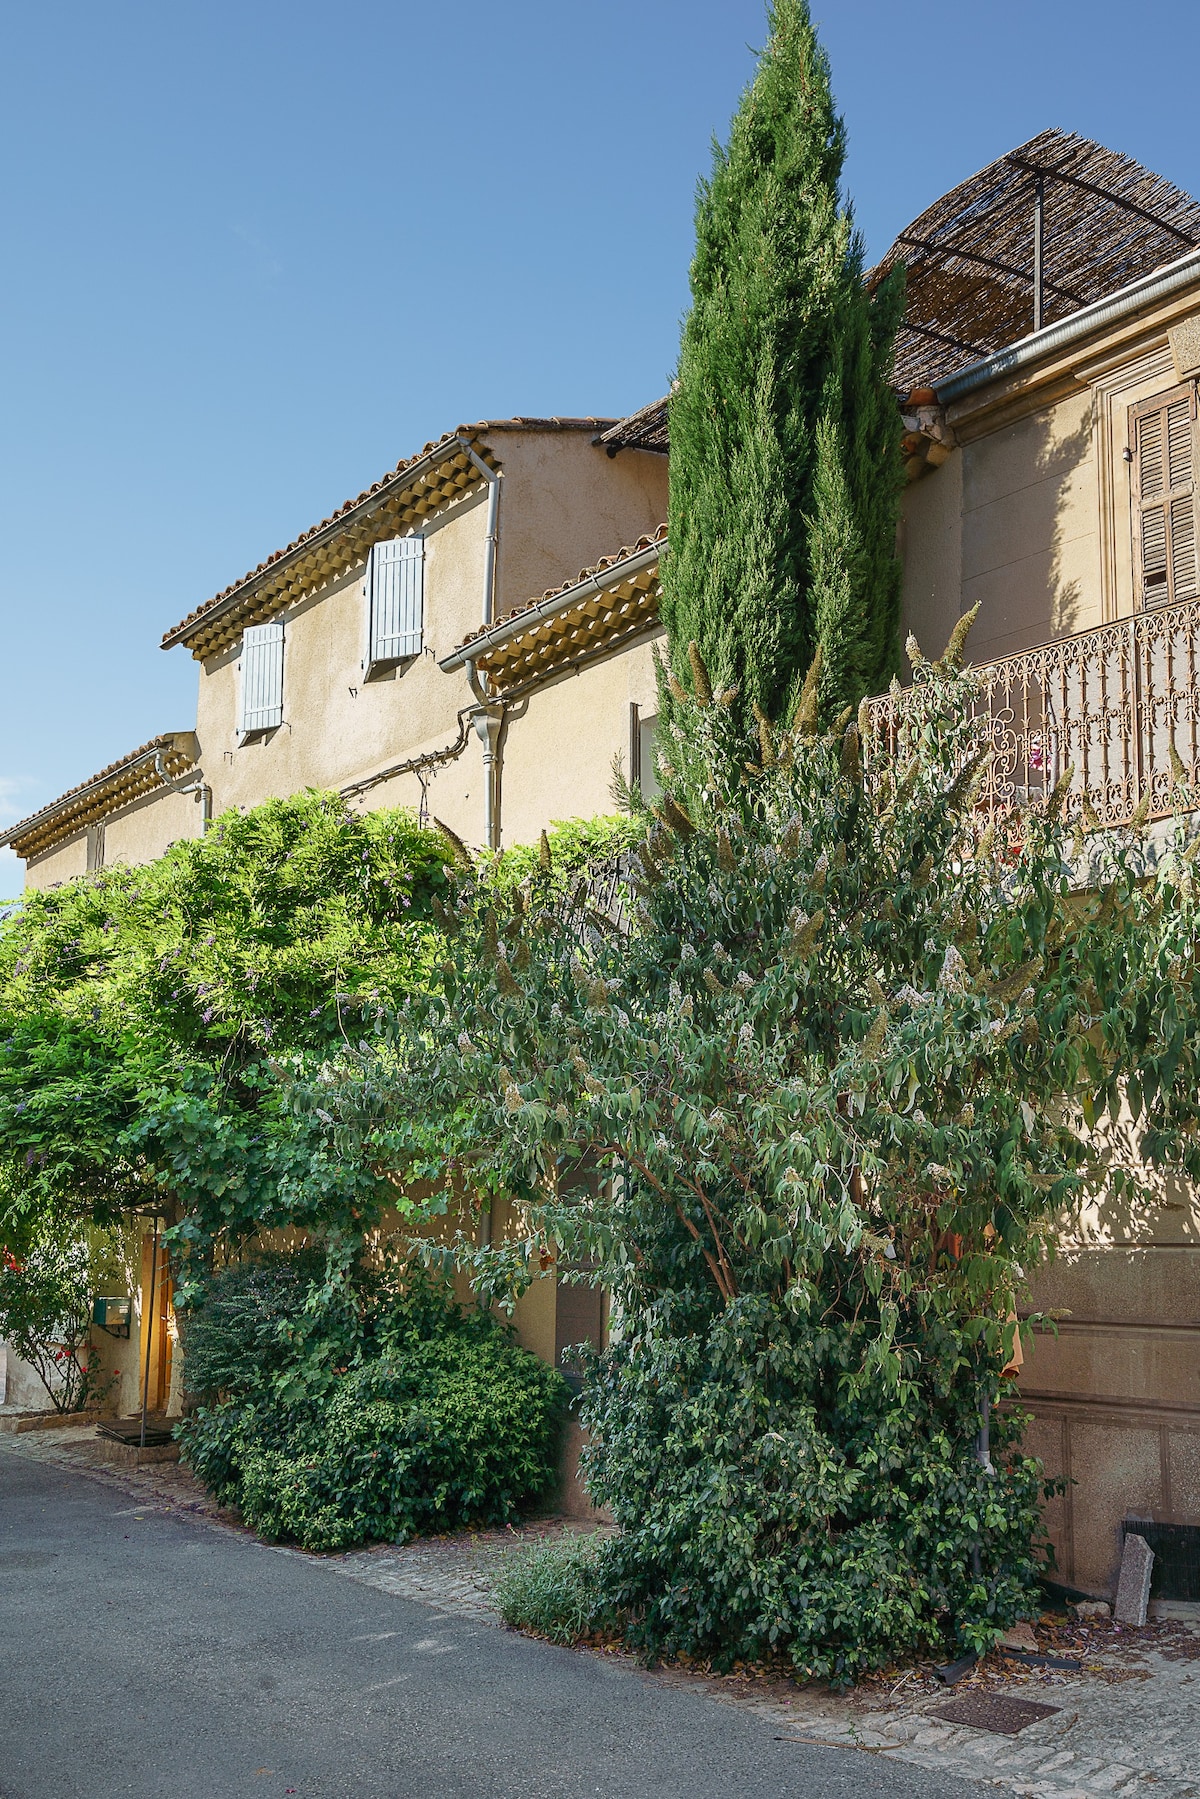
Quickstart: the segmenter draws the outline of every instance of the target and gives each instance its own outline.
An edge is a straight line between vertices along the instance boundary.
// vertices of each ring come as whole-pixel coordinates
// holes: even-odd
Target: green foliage
[[[446,844],[404,812],[353,813],[337,796],[309,793],[220,818],[203,838],[179,842],[154,863],[133,869],[117,866],[29,897],[20,912],[0,928],[0,1171],[5,1171],[8,1218],[87,1214],[102,1220],[154,1201],[180,1225],[179,1242],[204,1254],[220,1234],[238,1240],[264,1225],[319,1219],[351,1228],[383,1195],[370,1171],[343,1169],[329,1154],[319,1105],[295,1106],[295,1076],[314,1071],[369,1027],[381,1003],[427,978],[439,939],[432,908],[445,885]]]
[[[331,1291],[314,1288],[304,1266],[276,1257],[217,1277],[184,1328],[189,1379],[197,1366],[230,1396],[198,1410],[179,1430],[185,1459],[222,1502],[237,1505],[249,1527],[272,1540],[293,1541],[310,1550],[334,1550],[469,1524],[506,1524],[545,1492],[553,1481],[566,1389],[560,1375],[514,1344],[495,1317],[462,1310],[426,1280],[365,1273]]]
[[[198,1304],[179,1310],[178,1319],[189,1394],[214,1398],[243,1397],[269,1384],[293,1359],[289,1353],[289,1331],[303,1319],[312,1286],[324,1270],[324,1259],[313,1252],[261,1254],[228,1264],[207,1280]]]
[[[604,1608],[599,1577],[601,1538],[597,1533],[568,1534],[505,1554],[493,1585],[493,1595],[503,1621],[512,1628],[528,1631],[557,1643],[574,1644],[596,1627]]]
[[[565,885],[573,882],[582,874],[631,850],[640,834],[640,827],[628,816],[614,815],[554,822],[545,835],[551,870]],[[510,848],[496,858],[489,871],[490,880],[501,893],[518,886],[540,868],[543,852],[540,844]]]
[[[16,1248],[0,1247],[0,1335],[22,1360],[34,1367],[56,1411],[65,1414],[81,1410],[100,1396],[99,1369],[93,1364],[88,1341],[91,1321],[95,1253],[82,1230],[68,1237],[35,1237]]]
[[[980,1646],[1030,1605],[1042,1556],[1037,1470],[1016,1452],[1011,1416],[996,1425],[998,1468],[989,1474],[977,1443],[981,1417],[1001,1400],[1023,1275],[1051,1248],[1064,1208],[1113,1179],[1107,1142],[1091,1127],[1129,1096],[1147,1156],[1194,1179],[1200,1172],[1200,1022],[1196,887],[1189,860],[1174,852],[1156,867],[1137,835],[1073,837],[1058,801],[988,825],[976,802],[986,767],[960,643],[938,664],[919,658],[914,689],[895,698],[895,743],[817,728],[812,687],[791,730],[761,724],[754,742],[693,666],[697,694],[664,729],[662,768],[671,786],[641,847],[633,932],[584,919],[539,870],[507,898],[465,887],[438,994],[415,995],[327,1098],[344,1156],[367,1154],[452,1192],[516,1194],[525,1224],[516,1237],[482,1247],[470,1228],[428,1257],[451,1256],[500,1297],[521,1291],[550,1257],[588,1267],[611,1288],[618,1331],[590,1381],[591,1477],[622,1529],[602,1567],[634,1639],[648,1652],[683,1645],[723,1662],[773,1645],[802,1668],[847,1680],[907,1645]],[[1072,871],[1086,856],[1095,897],[1079,895]],[[1129,1175],[1128,1206],[1146,1201]]]
[[[871,297],[863,287],[863,251],[840,193],[846,134],[832,102],[828,64],[811,23],[807,0],[777,0],[770,13],[770,39],[709,180],[699,188],[691,295],[670,411],[670,549],[664,559],[662,614],[677,665],[690,641],[697,642],[716,685],[737,685],[747,718],[755,705],[773,715],[791,708],[798,679],[819,644],[827,658],[821,698],[832,711],[886,685],[897,664],[900,579],[895,542],[901,482],[900,416],[889,381],[894,337],[903,312],[903,276],[890,277]]]
[[[1043,1563],[1040,1468],[1017,1451],[1023,1415],[1004,1410],[993,1434],[994,1469],[988,1472],[974,1454],[980,1394],[954,1333],[908,1327],[920,1357],[907,1392],[861,1378],[879,1338],[877,1318],[835,1316],[800,1327],[786,1309],[759,1294],[736,1298],[703,1329],[666,1328],[650,1315],[595,1361],[583,1415],[596,1443],[587,1468],[592,1494],[624,1527],[604,1548],[597,1576],[608,1606],[626,1619],[627,1641],[649,1654],[710,1656],[719,1664],[786,1653],[801,1674],[838,1682],[910,1653],[941,1649],[953,1621],[961,1646],[983,1650],[999,1628],[1027,1613]],[[980,1574],[973,1573],[973,1552],[983,1544]]]

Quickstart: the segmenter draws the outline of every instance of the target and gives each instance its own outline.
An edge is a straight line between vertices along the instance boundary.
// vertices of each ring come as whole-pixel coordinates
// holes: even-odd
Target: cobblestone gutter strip
[[[854,1748],[995,1786],[998,1792],[1031,1799],[1200,1799],[1200,1607],[1176,1607],[1141,1632],[1104,1625],[1075,1630],[1072,1643],[1051,1630],[1050,1648],[1079,1653],[1086,1669],[1080,1674],[1006,1665],[993,1656],[960,1687],[1037,1699],[1062,1709],[1011,1738],[940,1721],[930,1713],[949,1696],[925,1670],[910,1671],[889,1684],[877,1680],[846,1696],[755,1673],[717,1678],[680,1668],[644,1670],[646,1680],[703,1692],[716,1702],[739,1705],[761,1718],[780,1738]],[[538,1519],[511,1530],[472,1532],[332,1556],[304,1556],[311,1564],[479,1625],[500,1626],[491,1598],[493,1572],[512,1549],[587,1526],[563,1519]],[[245,1532],[235,1516],[216,1507],[188,1471],[175,1463],[124,1471],[98,1462],[96,1445],[70,1428],[0,1437],[0,1450],[69,1469],[108,1485],[149,1509],[185,1514],[211,1527]]]

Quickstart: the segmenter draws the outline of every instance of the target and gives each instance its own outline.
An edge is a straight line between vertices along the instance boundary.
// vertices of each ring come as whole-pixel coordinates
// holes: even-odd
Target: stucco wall
[[[646,716],[654,713],[657,705],[652,646],[662,636],[661,632],[610,657],[583,665],[577,672],[563,675],[514,704],[503,733],[500,813],[503,847],[532,842],[552,821],[613,812],[610,788],[614,755],[619,755],[627,777],[630,770],[630,704],[635,702]]]
[[[282,615],[285,623],[284,722],[277,730],[241,747],[237,742],[238,647],[207,661],[201,671],[197,727],[216,812],[315,787],[340,787],[398,762],[443,747],[456,738],[458,711],[473,702],[464,674],[443,674],[436,663],[482,622],[487,496],[479,493],[453,505],[425,526],[425,652],[376,680],[365,680],[361,667],[367,623],[362,563]],[[654,528],[666,513],[666,459],[636,452],[610,459],[581,432],[497,432],[495,445],[504,469],[500,512],[496,610],[500,614],[573,576],[580,568]],[[461,758],[427,775],[429,809],[470,841],[481,842],[485,828],[481,744],[473,737]],[[419,806],[422,787],[415,776],[392,779],[362,798],[363,807]],[[605,807],[606,774],[589,811]]]
[[[443,676],[436,662],[481,621],[487,505],[475,494],[448,508],[425,528],[425,648],[421,655],[369,680],[362,669],[367,629],[363,563],[324,584],[317,593],[281,614],[285,625],[283,723],[277,730],[239,747],[237,732],[240,643],[202,665],[197,723],[205,771],[213,790],[215,811],[252,806],[272,796],[285,797],[308,787],[336,787],[391,762],[453,738],[456,712],[468,699],[465,680]]]
[[[81,832],[39,856],[30,858],[26,864],[25,887],[44,890],[86,872],[87,856],[86,832]]]
[[[982,608],[969,645],[973,661],[990,660],[1102,622],[1104,604],[1101,557],[1100,496],[1094,442],[1092,393],[1088,390],[1069,395],[971,440],[905,492],[904,502],[905,616],[927,653],[939,653],[959,612],[978,604]]]
[[[667,457],[648,452],[624,449],[614,459],[592,443],[590,432],[503,432],[492,439],[504,469],[498,564],[498,615],[569,580],[579,571],[657,528],[667,517]]]

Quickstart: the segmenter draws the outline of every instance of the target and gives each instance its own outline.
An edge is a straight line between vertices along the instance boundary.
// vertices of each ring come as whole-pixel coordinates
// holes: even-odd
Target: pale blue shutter
[[[377,543],[371,549],[368,573],[368,588],[370,615],[369,660],[372,664],[397,661],[420,654],[423,644],[423,603],[424,539],[418,535]]]
[[[273,621],[265,624],[249,627],[244,630],[242,647],[239,732],[248,733],[275,728],[283,721],[283,684],[284,628],[282,621]]]

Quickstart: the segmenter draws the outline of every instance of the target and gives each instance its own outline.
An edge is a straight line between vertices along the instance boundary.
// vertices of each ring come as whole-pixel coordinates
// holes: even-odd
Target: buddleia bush
[[[708,1656],[720,1665],[774,1651],[805,1672],[846,1681],[907,1651],[979,1649],[1035,1604],[1048,1552],[1040,1522],[1041,1470],[1020,1452],[1021,1417],[1006,1371],[1028,1273],[1048,1251],[1064,1209],[1112,1176],[1096,1124],[1127,1101],[1143,1127],[1143,1151],[1196,1178],[1198,1059],[1195,887],[1187,851],[1154,862],[1139,833],[1098,833],[1067,774],[1052,794],[985,808],[991,742],[976,718],[977,682],[960,664],[968,617],[938,663],[912,647],[914,687],[894,697],[886,735],[868,710],[820,723],[818,666],[782,728],[760,714],[750,737],[694,649],[658,757],[663,799],[644,819],[627,933],[538,870],[507,896],[462,872],[438,994],[412,1000],[333,1098],[343,1154],[366,1153],[454,1193],[515,1195],[517,1229],[487,1245],[473,1224],[428,1256],[454,1258],[499,1297],[514,1295],[552,1261],[611,1290],[613,1338],[584,1381],[588,1481],[621,1529],[601,1553],[600,1586],[640,1650]]]

